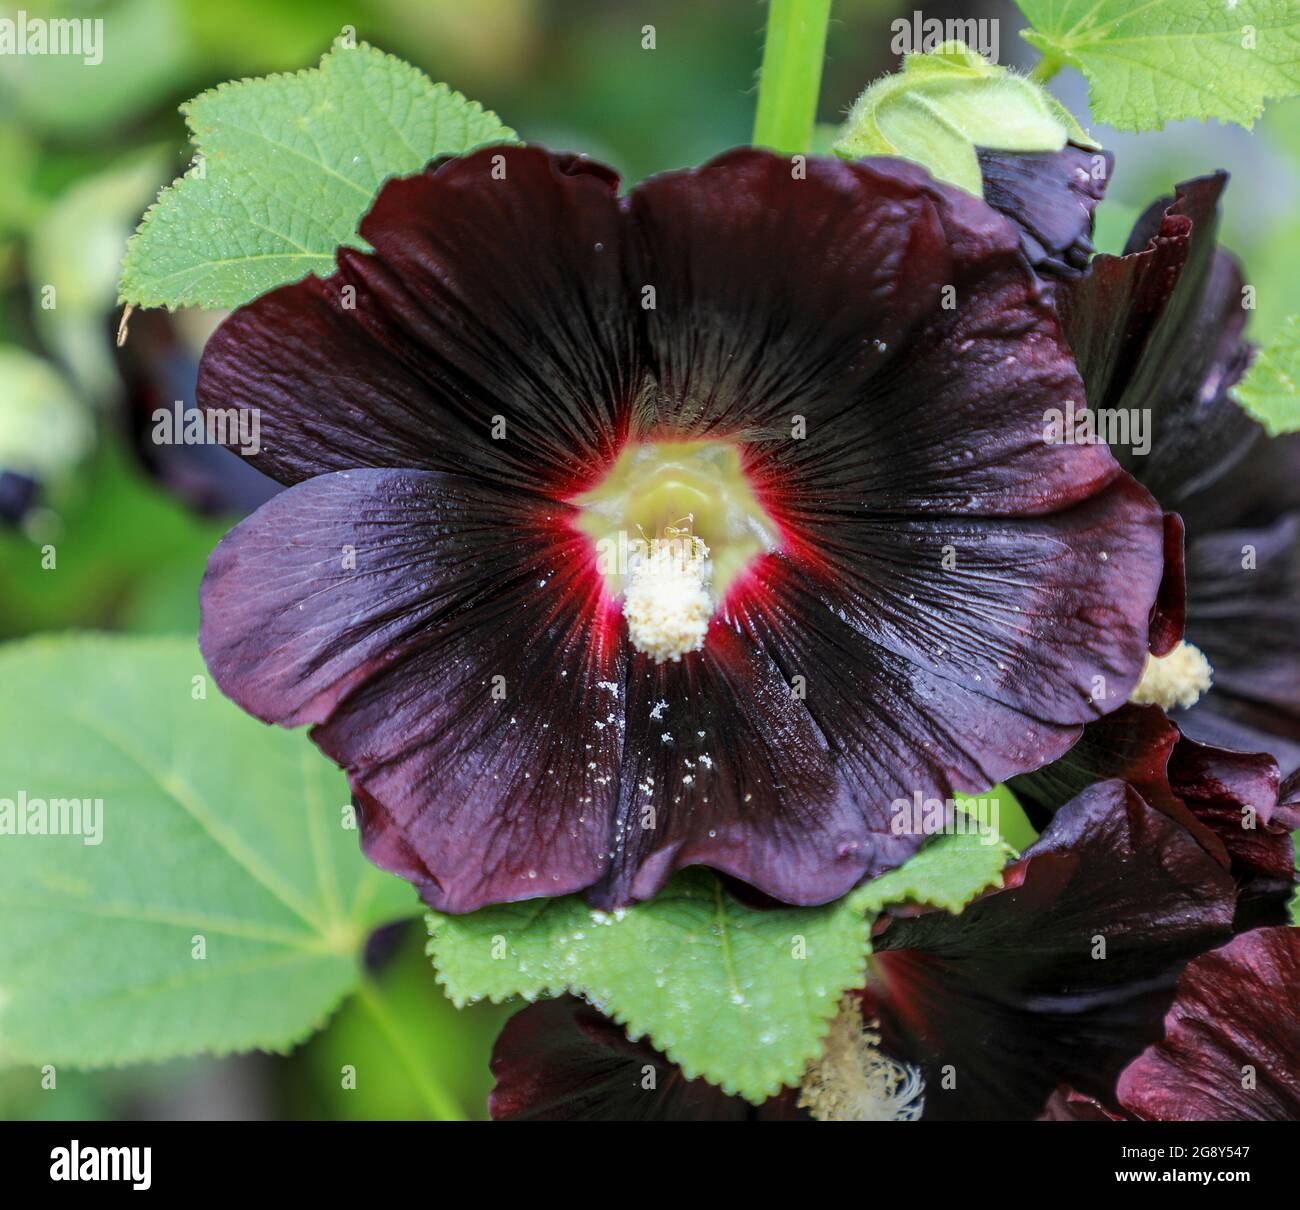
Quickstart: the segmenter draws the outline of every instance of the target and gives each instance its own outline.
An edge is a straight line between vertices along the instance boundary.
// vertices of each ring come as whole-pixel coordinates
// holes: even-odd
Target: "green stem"
[[[405,1066],[423,1102],[431,1121],[464,1121],[465,1114],[454,1096],[437,1082],[408,1039],[404,1030],[389,1008],[381,990],[371,977],[367,975],[362,977],[357,989],[357,996],[386,1037],[395,1053]]]
[[[1064,65],[1063,61],[1051,55],[1047,55],[1036,64],[1029,74],[1029,78],[1037,83],[1044,84],[1055,76]]]
[[[832,0],[770,0],[762,64],[760,70],[753,144],[789,154],[804,153],[811,147]]]

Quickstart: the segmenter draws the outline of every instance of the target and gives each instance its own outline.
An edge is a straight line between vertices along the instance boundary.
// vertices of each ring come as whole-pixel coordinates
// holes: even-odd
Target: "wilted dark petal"
[[[1092,409],[1135,409],[1150,416],[1151,449],[1144,454],[1119,444],[1114,455],[1149,488],[1165,508],[1182,512],[1192,533],[1201,527],[1195,500],[1200,490],[1228,472],[1258,440],[1259,428],[1231,399],[1227,390],[1244,372],[1249,353],[1241,338],[1247,315],[1242,303],[1240,271],[1230,257],[1216,250],[1217,204],[1227,176],[1220,174],[1180,184],[1175,199],[1158,201],[1137,224],[1124,256],[1095,256],[1087,276],[1060,286],[1056,296]]]
[[[1296,990],[1300,983],[1300,929],[1283,927],[1254,930],[1191,962],[1178,981],[1178,993],[1166,1017],[1163,1039],[1147,1048],[1120,1076],[1116,1092],[1121,1106],[1136,1117],[1149,1120],[1236,1121],[1294,1121],[1300,1118],[1300,1015],[1296,1007]]]
[[[1058,759],[1037,770],[1011,779],[1009,785],[1040,831],[1066,803],[1098,781],[1121,779],[1134,787],[1148,804],[1186,823],[1186,813],[1169,786],[1167,764],[1180,735],[1159,707],[1127,704],[1115,712],[1087,725],[1077,743]]]
[[[341,248],[337,274],[278,289],[232,314],[208,343],[202,362],[198,399],[205,408],[260,408],[263,448],[256,465],[285,483],[349,467],[408,467],[481,475],[493,481],[574,494],[614,455],[640,375],[632,294],[626,280],[616,177],[601,166],[531,148],[495,147],[386,184],[360,228],[374,254]]]
[[[1157,1036],[1177,972],[1187,960],[1225,938],[1232,922],[1233,881],[1183,827],[1145,803],[1130,786],[1112,781],[1093,786],[1064,807],[1019,864],[1008,872],[1006,888],[978,899],[957,916],[936,912],[893,921],[875,938],[877,982],[867,987],[865,1014],[880,1017],[886,1051],[921,1066],[926,1080],[925,1117],[957,1119],[1017,1119],[1037,1116],[1055,1087],[1068,1082],[1087,1094],[1104,1097],[1121,1066]],[[955,1069],[956,1087],[944,1089],[944,1066]],[[1106,945],[1104,961],[1095,955],[1099,937]]]
[[[1113,155],[1068,144],[1058,152],[1028,153],[976,148],[987,203],[1008,216],[1018,226],[1025,255],[1037,270],[1064,277],[1075,277],[1086,268],[1092,252],[1093,211],[1104,196],[1113,164]]]
[[[789,159],[742,149],[695,170],[652,178],[632,192],[628,204],[641,250],[640,278],[655,288],[656,306],[644,314],[658,393],[636,421],[637,431],[651,437],[673,421],[680,435],[734,435],[746,440],[747,469],[771,513],[788,526],[790,545],[801,543],[834,510],[850,515],[1015,514],[1053,511],[1091,495],[1116,473],[1105,448],[1044,443],[1045,413],[1084,396],[1049,300],[1021,259],[1014,227],[976,199],[930,180],[921,168],[896,160],[808,160],[806,177],[793,172]]]
[[[497,1083],[488,1100],[492,1118],[501,1121],[745,1121],[795,1118],[789,1094],[757,1108],[701,1079],[687,1080],[679,1068],[644,1041],[630,1042],[624,1030],[578,999],[567,997],[529,1005],[508,1020],[494,1047],[491,1068]]]
[[[1079,742],[1057,760],[1039,770],[1011,779],[1010,785],[1034,823],[1041,827],[1072,797],[1096,781],[1119,777],[1134,787],[1148,803],[1188,828],[1207,852],[1232,872],[1239,886],[1237,926],[1280,918],[1291,892],[1293,857],[1289,831],[1294,825],[1288,812],[1278,809],[1278,767],[1271,757],[1204,745],[1183,737],[1159,707],[1130,705],[1087,726]]]
[[[1203,744],[1183,737],[1170,755],[1168,773],[1171,789],[1203,825],[1209,826],[1225,847],[1239,888],[1236,928],[1286,922],[1295,879],[1295,854],[1290,832],[1296,825],[1293,812],[1279,805],[1279,768],[1272,757],[1262,753],[1245,753]]]
[[[414,881],[433,907],[463,911],[493,901],[578,890],[605,870],[609,819],[617,791],[623,663],[619,622],[604,609],[598,576],[560,506],[503,494],[469,480],[427,472],[364,470],[318,477],[281,494],[226,536],[212,557],[203,587],[201,644],[221,689],[252,714],[282,724],[320,723],[312,735],[347,770],[362,809],[363,842],[378,862]]]

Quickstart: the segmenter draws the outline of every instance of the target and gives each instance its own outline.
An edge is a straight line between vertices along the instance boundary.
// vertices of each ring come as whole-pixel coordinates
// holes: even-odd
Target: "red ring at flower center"
[[[730,586],[756,556],[778,549],[778,529],[758,500],[743,468],[739,445],[725,440],[629,442],[599,484],[570,501],[580,509],[576,527],[591,539],[596,564],[611,598],[621,597],[633,645],[658,660],[674,659],[701,646],[708,621]]]

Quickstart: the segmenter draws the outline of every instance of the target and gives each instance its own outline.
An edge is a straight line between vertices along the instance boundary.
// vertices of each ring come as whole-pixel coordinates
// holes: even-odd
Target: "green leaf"
[[[317,1028],[359,979],[359,951],[371,927],[415,913],[415,899],[406,884],[367,865],[358,850],[357,833],[342,826],[349,795],[344,778],[300,736],[266,727],[220,697],[192,640],[82,635],[24,641],[0,650],[0,734],[0,911],[0,1056],[7,1062],[95,1067],[209,1052],[287,1049]],[[23,794],[32,815],[32,800],[103,800],[99,813],[83,808],[81,834],[16,834]]]
[[[1058,0],[1016,0],[1033,27],[1022,35],[1052,62],[1070,65],[1088,77],[1093,117],[1124,131],[1160,129],[1169,120],[1213,117],[1251,127],[1262,112],[1265,101],[1300,93],[1300,6],[1290,0]]]
[[[1300,888],[1296,889],[1290,901],[1289,912],[1291,924],[1295,926],[1300,926]],[[1300,874],[1300,830],[1292,833],[1293,844],[1295,848],[1295,862],[1297,874]]]
[[[937,179],[948,181],[979,197],[984,196],[976,147],[1025,152],[1059,151],[1068,140],[1087,147],[1096,147],[1064,107],[1035,82],[991,63],[961,42],[948,42],[929,53],[906,54],[901,72],[883,77],[869,87],[854,105],[832,150],[848,159],[877,155],[900,156],[921,164]]]
[[[120,301],[145,306],[233,307],[312,272],[332,273],[339,245],[365,246],[355,233],[385,178],[419,171],[432,159],[516,139],[496,116],[405,63],[363,43],[350,48],[340,40],[316,69],[221,85],[182,106],[200,156],[196,167],[163,192],[128,245],[120,286]]]
[[[429,953],[454,1004],[577,993],[676,1061],[690,1078],[702,1076],[757,1103],[798,1080],[819,1047],[845,990],[863,985],[872,917],[889,904],[911,902],[956,911],[978,892],[997,884],[1009,850],[1000,840],[968,834],[938,837],[906,864],[827,906],[757,910],[736,900],[713,872],[698,868],[681,872],[654,900],[608,914],[590,909],[579,896],[495,906],[465,916],[429,915]]]
[[[1276,337],[1256,354],[1245,377],[1233,388],[1233,395],[1239,403],[1273,435],[1300,431],[1300,316],[1291,316]]]
[[[957,795],[956,804],[984,826],[999,836],[1016,852],[1021,852],[1037,840],[1038,832],[1029,820],[1013,791],[1003,782],[975,797]]]

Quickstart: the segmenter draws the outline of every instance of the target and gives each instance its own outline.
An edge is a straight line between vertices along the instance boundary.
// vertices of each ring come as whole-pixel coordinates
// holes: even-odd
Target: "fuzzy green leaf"
[[[702,1076],[757,1103],[797,1080],[818,1049],[844,992],[863,983],[872,917],[890,903],[915,902],[955,911],[980,891],[997,884],[1009,850],[1000,841],[971,834],[942,836],[929,844],[904,866],[823,907],[761,911],[742,904],[726,891],[717,875],[703,868],[681,872],[654,900],[612,913],[593,911],[577,896],[490,907],[465,916],[429,915],[429,951],[449,996],[458,1006],[478,999],[535,998],[572,992],[586,998],[637,1037],[645,1036],[693,1077]]]
[[[1016,0],[1033,27],[1022,35],[1050,59],[1079,69],[1089,79],[1091,111],[1096,120],[1130,131],[1159,129],[1165,122],[1188,118],[1217,118],[1250,127],[1262,112],[1265,101],[1300,93],[1300,6],[1293,0],[1046,0]]]
[[[1233,396],[1273,435],[1300,431],[1300,316],[1291,316],[1272,341],[1257,353],[1246,375],[1233,389]]]
[[[349,47],[339,41],[316,69],[221,85],[182,106],[198,151],[197,166],[163,192],[128,245],[120,286],[120,301],[145,306],[233,307],[313,272],[326,275],[333,271],[335,249],[346,244],[363,247],[355,231],[385,178],[419,171],[432,159],[516,139],[496,116],[405,63],[364,44]]]
[[[345,828],[346,780],[301,737],[266,727],[222,698],[211,683],[193,640],[82,636],[29,640],[0,651],[0,734],[0,913],[0,1058],[7,1062],[95,1067],[193,1054],[288,1048],[318,1028],[359,977],[359,949],[373,926],[416,913],[416,900],[407,885],[369,866],[359,854],[356,829]],[[50,834],[49,816],[31,801],[102,799],[96,843],[95,811],[81,808],[82,834]],[[18,814],[46,820],[46,834],[17,833]]]

